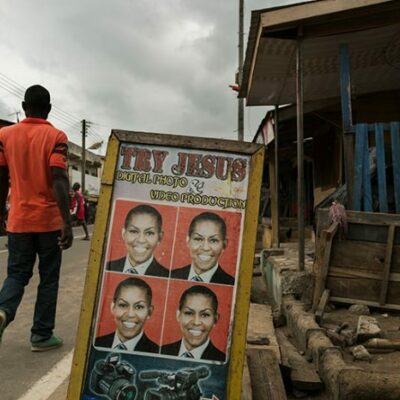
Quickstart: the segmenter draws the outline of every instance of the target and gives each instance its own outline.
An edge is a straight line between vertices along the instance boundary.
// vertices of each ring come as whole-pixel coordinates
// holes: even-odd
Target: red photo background
[[[210,334],[210,339],[217,348],[226,353],[229,327],[231,314],[233,287],[224,285],[208,284],[204,284],[201,286],[206,286],[212,290],[216,295],[218,300],[218,307],[219,319]],[[176,312],[179,307],[179,300],[183,292],[188,288],[199,283],[196,282],[192,282],[177,280],[171,280],[168,295],[162,342],[162,345],[172,343],[180,340],[182,336],[179,325],[176,318]]]
[[[162,216],[163,224],[162,229],[164,233],[161,241],[155,249],[154,256],[158,261],[162,265],[169,269],[171,264],[171,257],[174,237],[177,208],[172,206],[162,205],[152,203],[140,202],[119,199],[115,201],[115,205],[113,218],[110,224],[111,228],[111,232],[108,243],[109,243],[107,261],[116,260],[125,256],[127,252],[122,236],[122,228],[123,228],[126,216],[130,209],[141,204],[147,204],[155,208]]]
[[[158,344],[160,343],[167,288],[168,280],[153,277],[124,274],[110,272],[106,272],[104,276],[104,285],[102,290],[101,305],[100,312],[98,316],[97,324],[96,337],[105,335],[115,331],[115,325],[113,317],[111,313],[111,306],[113,295],[118,284],[125,279],[132,277],[136,277],[141,279],[148,283],[152,290],[152,301],[154,308],[152,316],[147,321],[144,328],[147,336],[153,341]]]
[[[231,212],[198,208],[194,208],[180,207],[178,214],[177,227],[174,252],[172,264],[172,269],[179,268],[191,264],[191,258],[189,250],[186,244],[186,240],[190,223],[195,216],[203,212],[212,212],[223,218],[227,227],[227,246],[220,257],[219,262],[225,272],[235,277],[240,237],[241,220],[242,214],[238,212]]]

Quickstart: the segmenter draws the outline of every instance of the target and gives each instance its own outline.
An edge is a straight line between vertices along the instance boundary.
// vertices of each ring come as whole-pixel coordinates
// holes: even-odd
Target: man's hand
[[[58,241],[59,247],[63,250],[68,249],[72,244],[73,240],[73,236],[71,222],[69,203],[70,202],[69,195],[69,182],[67,172],[63,168],[55,167],[51,167],[53,182],[53,189],[54,195],[64,223],[64,225],[61,231],[61,235]]]
[[[58,242],[59,246],[62,250],[66,250],[72,246],[73,239],[73,235],[72,226],[69,224],[65,224],[62,229],[61,231],[61,235],[59,238]]]

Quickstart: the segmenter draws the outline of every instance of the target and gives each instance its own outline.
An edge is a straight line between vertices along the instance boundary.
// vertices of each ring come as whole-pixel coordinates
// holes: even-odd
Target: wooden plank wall
[[[382,214],[347,211],[349,228],[346,235],[336,235],[331,246],[325,288],[330,290],[331,299],[349,303],[360,300],[366,304],[380,306],[385,304],[385,308],[400,309],[400,215],[392,214]],[[327,219],[328,210],[321,210],[318,214],[319,232],[326,231]],[[316,262],[317,284],[322,278],[322,267]],[[318,238],[317,247],[323,247],[323,235]]]
[[[392,122],[390,123],[381,123],[369,124],[361,123],[354,125],[355,133],[355,157],[353,197],[352,208],[357,211],[371,211],[379,209],[380,212],[388,212],[388,188],[393,188],[394,194],[395,212],[400,213],[400,122]],[[376,154],[377,180],[379,204],[373,209],[370,167],[370,158],[369,149],[376,148]],[[386,165],[385,154],[385,149],[391,147],[391,164]],[[391,167],[393,171],[393,180],[387,183],[386,167]],[[385,131],[390,137],[390,143],[385,144]],[[375,143],[372,142],[374,137]]]

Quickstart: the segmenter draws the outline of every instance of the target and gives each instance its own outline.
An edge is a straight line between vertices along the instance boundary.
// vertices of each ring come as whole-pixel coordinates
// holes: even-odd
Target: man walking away
[[[76,182],[72,185],[73,193],[71,204],[71,209],[72,215],[75,215],[78,224],[82,226],[85,234],[85,237],[81,240],[90,240],[87,226],[85,217],[85,201],[84,197],[80,191],[80,184]]]
[[[46,120],[51,109],[49,92],[43,86],[35,85],[27,89],[22,104],[26,117],[21,123],[0,129],[0,225],[4,220],[4,211],[9,185],[11,183],[10,208],[7,224],[9,254],[7,276],[0,291],[0,340],[6,326],[14,320],[17,309],[22,299],[25,287],[32,276],[36,256],[38,254],[40,282],[38,289],[31,332],[31,351],[44,351],[56,348],[62,345],[62,340],[53,334],[55,320],[62,250],[71,247],[73,239],[69,209],[69,184],[67,172],[67,158],[68,140],[66,135]]]

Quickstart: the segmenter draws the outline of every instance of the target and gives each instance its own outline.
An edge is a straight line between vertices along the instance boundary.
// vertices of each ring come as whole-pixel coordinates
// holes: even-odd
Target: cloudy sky
[[[101,139],[106,140],[112,128],[237,139],[237,95],[227,85],[233,84],[238,61],[238,0],[71,0],[67,1],[45,0],[0,0],[0,118],[15,121],[24,89],[38,82],[50,89],[54,110],[48,119],[66,132],[72,141],[80,143],[80,120],[86,119],[92,122],[87,141],[89,145]],[[245,0],[245,34],[244,41],[246,46],[251,10],[298,2],[289,0]],[[245,140],[251,140],[266,108],[245,108]]]

